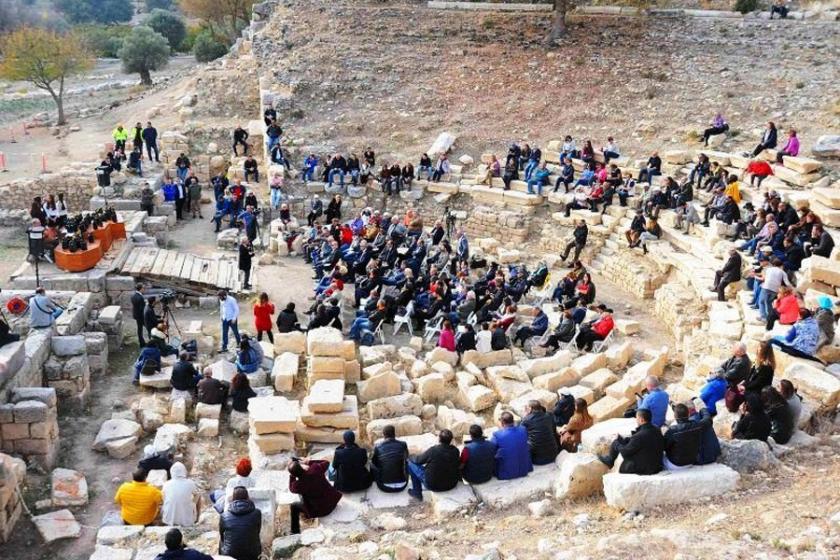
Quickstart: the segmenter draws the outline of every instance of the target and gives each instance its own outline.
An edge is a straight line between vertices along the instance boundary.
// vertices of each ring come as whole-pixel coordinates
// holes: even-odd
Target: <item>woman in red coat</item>
[[[266,333],[268,339],[272,344],[274,343],[272,329],[273,322],[271,317],[275,312],[274,304],[270,302],[267,294],[264,292],[259,295],[259,301],[253,306],[254,320],[255,328],[257,332],[257,340],[261,342],[263,333]]]
[[[287,470],[290,474],[289,485],[290,492],[301,495],[301,501],[290,504],[291,522],[291,534],[300,534],[300,514],[303,513],[306,517],[311,519],[326,516],[333,512],[342,496],[327,480],[326,473],[329,467],[329,461],[303,459],[299,460],[293,459]]]

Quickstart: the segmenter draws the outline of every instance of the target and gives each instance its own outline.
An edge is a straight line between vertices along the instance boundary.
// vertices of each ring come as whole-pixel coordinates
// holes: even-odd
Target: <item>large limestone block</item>
[[[256,434],[265,434],[282,432],[287,433],[293,432],[300,417],[300,409],[298,401],[289,400],[284,397],[272,396],[258,397],[250,399],[248,404],[249,422],[252,432]]]
[[[55,468],[51,474],[51,493],[52,505],[55,507],[82,506],[87,504],[88,500],[88,487],[86,479],[83,473],[74,470],[62,468]]]
[[[325,413],[316,413],[311,410],[309,406],[308,397],[303,399],[300,415],[302,422],[308,426],[313,427],[325,427],[358,430],[359,420],[358,401],[356,396],[352,395],[343,395],[341,410],[335,412]]]
[[[587,353],[577,358],[572,362],[571,367],[575,369],[582,377],[597,370],[607,366],[606,354],[602,353]]]
[[[212,419],[220,419],[222,404],[212,405],[201,403],[196,403],[195,414],[196,419],[201,419],[205,418]]]
[[[492,382],[496,380],[507,379],[517,381],[524,383],[530,383],[530,377],[517,365],[506,365],[504,366],[492,366],[487,368],[486,371],[488,379]]]
[[[810,174],[815,172],[822,168],[823,164],[819,161],[814,159],[798,156],[783,156],[783,163],[784,167],[804,175]]]
[[[564,450],[558,456],[556,463],[559,467],[559,472],[555,479],[554,486],[554,494],[557,499],[564,499],[581,498],[603,493],[603,477],[610,469],[592,453],[569,453]]]
[[[689,151],[685,150],[669,150],[662,152],[661,156],[664,163],[675,164],[679,165],[687,163],[691,160],[691,156]]]
[[[811,192],[816,200],[828,208],[840,210],[840,188],[814,188]]]
[[[342,357],[309,356],[308,360],[307,371],[308,378],[310,383],[322,379],[344,379],[346,362]]]
[[[516,481],[492,479],[485,483],[472,486],[481,501],[491,508],[498,509],[506,508],[515,503],[529,500],[537,496],[542,497],[546,492],[550,492],[554,484],[558,471],[556,464],[552,463],[547,465],[535,466],[533,471],[526,477],[514,480]]]
[[[367,403],[367,409],[368,415],[371,420],[375,419],[392,418],[409,415],[420,416],[424,403],[420,396],[414,393],[402,393],[398,395],[376,399]]]
[[[278,433],[256,434],[252,433],[250,437],[250,442],[258,447],[263,454],[274,454],[286,451],[294,450],[295,444],[295,433]]]
[[[424,499],[427,499],[431,505],[433,514],[436,520],[442,520],[464,512],[473,507],[478,501],[473,487],[464,483],[460,483],[453,489],[446,492],[433,492],[429,491],[424,493]]]
[[[319,427],[309,426],[299,421],[295,429],[294,435],[297,441],[301,441],[309,443],[334,444],[342,443],[344,429],[339,429],[328,427]]]
[[[302,332],[296,331],[295,332],[285,333],[279,333],[275,334],[275,354],[279,354],[285,352],[289,352],[295,354],[303,354],[306,350],[306,334]]]
[[[630,398],[616,398],[606,395],[589,406],[589,412],[593,419],[597,422],[604,420],[621,417],[627,408],[631,406],[633,402]]]
[[[378,399],[399,395],[402,389],[400,379],[398,375],[392,371],[386,371],[367,380],[357,382],[357,393],[360,402],[366,403]]]
[[[145,527],[141,525],[108,525],[100,528],[97,533],[96,542],[97,546],[107,546],[130,547],[134,545],[143,533]]]
[[[757,440],[720,439],[721,451],[720,462],[740,473],[748,473],[758,470],[766,471],[772,469],[780,464],[768,443]]]
[[[488,409],[493,406],[498,402],[498,398],[496,392],[489,388],[483,385],[476,384],[464,387],[459,386],[462,398],[472,412],[477,412]]]
[[[441,404],[438,408],[435,424],[437,429],[447,429],[451,430],[455,439],[459,439],[469,432],[469,427],[474,424],[484,427],[484,420],[483,418],[456,408],[451,408]]]
[[[511,349],[503,349],[505,350],[494,351],[483,353],[473,350],[468,351],[464,353],[461,362],[464,367],[471,363],[482,369],[494,366],[501,366],[513,364],[513,357]]]
[[[827,258],[816,256],[812,256],[802,264],[807,263],[807,269],[803,266],[809,275],[811,280],[822,282],[835,287],[840,287],[840,261],[827,259]]]
[[[109,419],[102,424],[93,444],[92,448],[97,451],[102,451],[106,450],[106,446],[109,442],[121,440],[132,437],[139,438],[142,434],[142,428],[140,424],[131,420],[121,419]]]
[[[295,379],[299,369],[299,358],[298,354],[284,351],[275,358],[271,375],[275,390],[282,393],[292,391]]]
[[[340,330],[330,327],[321,327],[307,332],[306,339],[307,352],[309,356],[339,357],[343,357],[344,353],[344,339]]]
[[[595,402],[596,398],[595,392],[590,388],[579,385],[573,385],[573,386],[561,388],[557,392],[559,398],[566,394],[571,395],[574,399],[580,398],[586,401],[587,405],[590,405]]]
[[[6,344],[0,347],[0,383],[6,382],[4,380],[10,379],[18,372],[23,365],[26,358],[26,340],[20,340],[18,341]],[[63,339],[68,337],[59,337]]]
[[[45,543],[50,543],[56,540],[71,538],[76,538],[81,537],[82,527],[75,519],[71,511],[64,509],[31,517],[32,521]]]
[[[610,385],[618,380],[618,377],[609,369],[605,368],[601,368],[587,375],[580,380],[580,384],[591,389],[597,393],[603,393],[608,385]]]
[[[442,361],[453,367],[457,365],[458,361],[458,357],[457,353],[449,351],[441,347],[435,347],[432,351],[428,352],[425,358],[426,362],[431,365],[437,362]]]
[[[416,392],[420,395],[424,402],[431,403],[441,402],[445,397],[445,382],[444,375],[440,373],[431,373],[420,378],[415,381],[416,387]]]
[[[819,173],[802,174],[792,169],[779,165],[775,165],[773,168],[775,177],[795,186],[804,187],[811,183],[815,182],[820,179]]]
[[[519,366],[532,380],[541,375],[552,372],[556,372],[565,368],[571,364],[571,352],[565,350],[556,352],[553,356],[528,360],[524,360],[519,363]]]
[[[395,347],[392,345],[378,345],[374,346],[359,346],[359,356],[361,361],[361,365],[365,367],[374,364],[387,361],[395,351]]]
[[[193,430],[184,424],[169,423],[162,426],[156,431],[153,446],[159,452],[174,451],[185,447],[189,439],[193,435]]]
[[[606,454],[612,441],[618,436],[629,437],[632,431],[636,429],[637,425],[635,418],[614,418],[595,423],[592,427],[582,432],[580,450],[596,454]]]
[[[565,367],[560,370],[543,374],[538,376],[533,379],[533,387],[540,389],[545,389],[554,392],[558,391],[561,387],[568,387],[573,385],[578,382],[579,377],[578,373],[573,367]]]
[[[737,488],[740,476],[737,472],[722,464],[701,465],[678,471],[664,471],[656,475],[646,476],[628,474],[612,473],[605,475],[603,479],[604,491],[608,505],[628,511],[636,511],[663,505],[681,504],[701,498],[712,497],[730,493]]]
[[[510,401],[510,406],[516,414],[518,416],[522,417],[526,415],[529,402],[533,400],[539,401],[548,411],[553,410],[558,398],[556,392],[544,389],[534,389]]]
[[[618,370],[625,367],[632,357],[634,352],[632,342],[629,340],[617,345],[610,345],[605,352],[607,363],[607,367],[613,370]]]
[[[421,417],[410,415],[389,419],[379,419],[370,421],[366,426],[367,441],[372,442],[383,438],[383,432],[385,427],[389,425],[394,426],[397,437],[421,435],[422,431],[422,422]]]
[[[361,378],[365,380],[369,379],[375,376],[386,372],[393,371],[393,364],[388,361],[374,364],[362,368],[361,373]]]
[[[789,365],[784,371],[783,377],[791,381],[797,388],[800,393],[813,400],[820,403],[823,408],[827,409],[834,408],[840,401],[840,378],[837,377],[815,365],[800,362]]]
[[[343,409],[344,403],[344,399],[345,383],[343,379],[338,380],[317,380],[310,388],[308,396],[304,398],[304,406],[308,408],[312,413],[330,413],[339,412]]]
[[[197,433],[198,437],[217,437],[219,433],[219,418],[202,418],[198,420]]]

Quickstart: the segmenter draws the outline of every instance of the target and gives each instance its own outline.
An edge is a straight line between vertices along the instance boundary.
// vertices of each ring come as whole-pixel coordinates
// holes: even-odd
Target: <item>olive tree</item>
[[[140,73],[141,82],[145,85],[152,85],[151,71],[159,70],[165,67],[168,63],[171,50],[166,37],[146,26],[136,26],[125,38],[122,46],[118,52],[118,55],[122,61],[124,71],[128,73]]]

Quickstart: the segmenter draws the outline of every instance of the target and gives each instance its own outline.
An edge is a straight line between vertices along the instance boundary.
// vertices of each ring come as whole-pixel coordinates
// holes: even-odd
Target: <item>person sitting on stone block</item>
[[[543,405],[538,400],[531,400],[528,404],[526,416],[522,420],[521,424],[527,431],[529,447],[533,464],[538,465],[544,465],[553,462],[559,452],[559,448],[552,414],[548,413]]]
[[[290,476],[289,485],[289,491],[300,495],[301,501],[290,504],[291,524],[291,534],[300,534],[300,515],[302,514],[311,519],[327,516],[333,512],[342,497],[342,493],[335,489],[327,480],[326,474],[330,464],[326,461],[293,458],[288,468]]]
[[[233,557],[237,560],[258,560],[262,552],[260,533],[262,522],[262,513],[249,497],[248,491],[244,486],[239,486],[234,489],[228,509],[221,514],[219,524],[219,554]]]
[[[465,443],[460,456],[461,475],[464,481],[473,484],[479,484],[489,481],[493,476],[495,469],[496,455],[498,448],[496,443],[485,438],[481,426],[474,424],[469,427],[470,441]]]
[[[256,372],[260,367],[261,365],[256,351],[248,340],[242,339],[240,342],[240,346],[235,363],[238,372],[242,372],[247,374]]]
[[[495,476],[500,480],[508,480],[527,476],[533,469],[533,465],[528,440],[528,432],[525,426],[515,424],[513,414],[505,410],[500,416],[499,430],[495,431],[490,440],[497,445],[497,451],[495,457]]]
[[[161,368],[161,353],[156,344],[151,339],[141,351],[134,365],[134,371],[133,384],[138,385],[141,375],[153,375],[160,372]]]
[[[187,548],[183,541],[182,532],[178,529],[170,529],[165,536],[165,542],[166,550],[156,556],[154,560],[213,560],[212,556],[200,552],[191,548]]]
[[[409,460],[408,465],[409,474],[411,479],[412,488],[407,491],[411,496],[421,501],[423,488],[435,492],[444,492],[454,489],[460,480],[460,454],[457,448],[452,444],[453,434],[449,429],[442,429],[438,437],[439,443]]]
[[[698,463],[706,429],[712,425],[712,417],[702,400],[698,398],[693,403],[698,415],[696,419],[691,417],[689,407],[682,403],[674,405],[675,423],[669,427],[664,435],[665,441],[665,455],[664,464],[670,471]]]
[[[120,506],[121,518],[126,525],[151,525],[155,521],[159,514],[163,499],[161,491],[146,482],[147,474],[146,470],[139,468],[133,472],[133,480],[122,484],[117,491],[113,501]]]
[[[396,439],[396,432],[393,425],[386,425],[383,430],[383,441],[375,446],[371,459],[370,466],[372,474],[378,488],[382,491],[388,493],[400,492],[405,489],[408,483],[407,470],[407,463],[409,455],[406,443]]]
[[[343,443],[336,448],[328,473],[329,478],[334,481],[334,487],[341,492],[355,492],[368,489],[372,482],[372,476],[367,467],[368,460],[366,450],[355,443],[355,433],[351,430],[346,430],[343,434]]]
[[[732,425],[732,438],[734,439],[766,441],[771,432],[771,423],[765,412],[761,397],[755,393],[750,393],[745,396],[745,400],[741,404],[740,409],[741,417]]]
[[[194,391],[202,377],[193,364],[189,359],[189,353],[182,351],[179,356],[179,359],[173,367],[170,382],[172,388],[181,391]]]
[[[660,472],[663,467],[663,454],[665,446],[665,441],[660,429],[651,424],[651,411],[641,408],[636,413],[637,429],[633,431],[629,437],[619,436],[611,443],[609,453],[605,455],[599,455],[598,458],[611,469],[619,455],[624,459],[618,471],[623,474],[651,475]]]
[[[197,398],[198,403],[210,405],[217,405],[225,403],[229,389],[228,384],[212,377],[213,373],[212,366],[208,366],[204,368],[202,378],[198,381],[196,386]]]

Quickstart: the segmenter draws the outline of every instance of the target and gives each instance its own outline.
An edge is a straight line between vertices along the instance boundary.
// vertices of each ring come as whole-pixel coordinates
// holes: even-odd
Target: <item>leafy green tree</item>
[[[173,51],[178,50],[182,44],[187,34],[186,27],[182,18],[171,12],[159,9],[154,9],[143,23],[157,32],[166,37],[170,47]]]
[[[145,85],[152,85],[151,71],[160,70],[168,64],[170,53],[170,48],[166,37],[146,26],[136,26],[125,38],[118,54],[122,61],[124,71],[128,73],[140,73],[141,82]]]
[[[3,54],[0,64],[0,78],[27,81],[49,93],[56,104],[58,115],[57,124],[61,125],[66,124],[63,103],[65,81],[69,76],[87,71],[93,68],[95,61],[82,41],[75,35],[62,35],[46,29],[23,27],[0,38],[0,50]]]
[[[96,22],[101,23],[111,23],[126,22],[130,20],[133,14],[133,4],[128,0],[54,0],[54,4],[57,9],[65,14],[68,20],[74,23]]]
[[[146,9],[150,12],[155,9],[159,9],[171,11],[174,5],[173,0],[145,0]]]
[[[196,36],[193,48],[193,52],[198,62],[208,62],[224,56],[228,51],[228,47],[217,40],[213,35],[211,31],[204,29]]]

